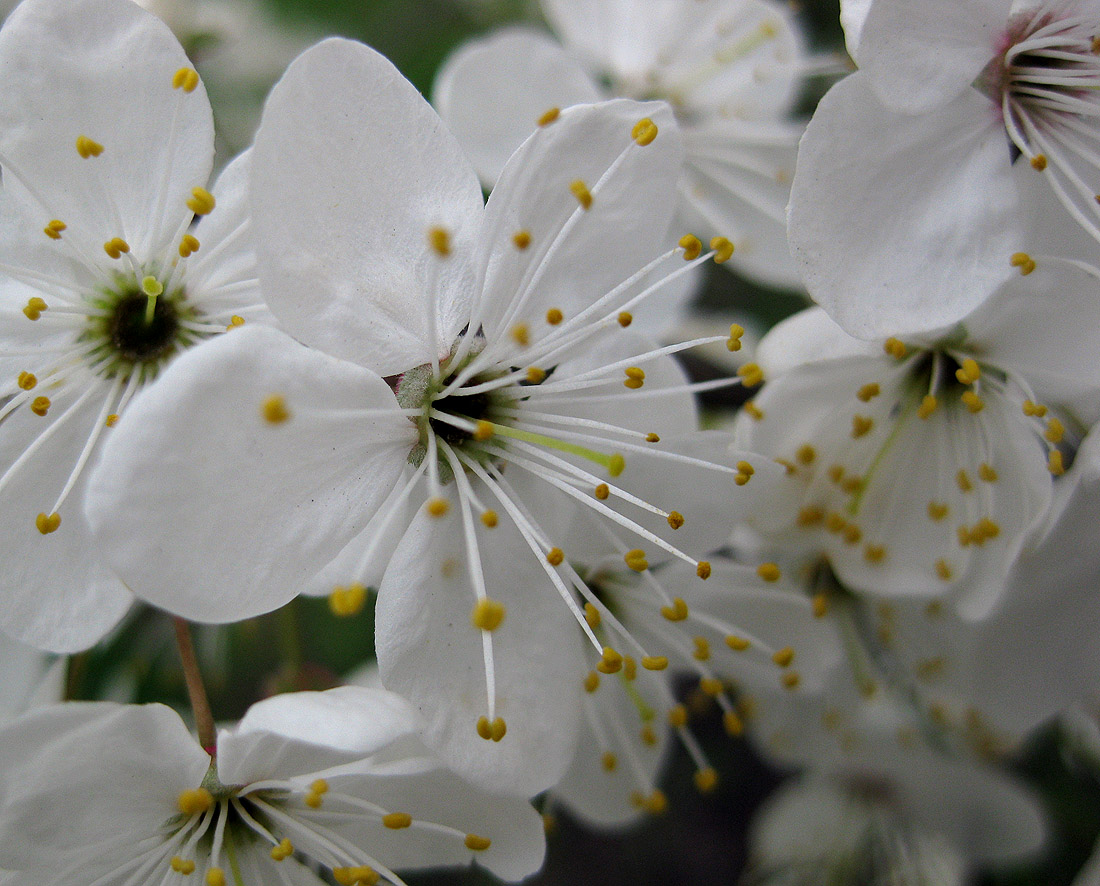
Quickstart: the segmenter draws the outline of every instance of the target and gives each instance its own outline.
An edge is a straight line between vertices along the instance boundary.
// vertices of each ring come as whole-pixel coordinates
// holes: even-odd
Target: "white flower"
[[[639,99],[665,99],[672,105],[684,134],[686,153],[677,191],[682,224],[729,237],[737,248],[730,265],[772,284],[796,287],[802,285],[787,252],[785,214],[800,127],[787,119],[802,78],[812,67],[786,9],[764,0],[650,2],[646,0],[614,3],[544,0],[542,5],[562,43],[534,31],[512,28],[464,46],[440,69],[433,100],[469,154],[484,183],[492,186],[509,156],[549,109],[621,96]]]
[[[160,381],[172,399],[142,398],[111,443],[93,481],[88,511],[112,563],[147,600],[196,620],[235,620],[280,606],[337,558],[349,571],[333,584],[365,583],[363,572],[386,562],[377,605],[377,651],[384,682],[422,704],[432,737],[459,770],[529,795],[554,783],[569,760],[578,712],[571,684],[580,655],[573,619],[583,624],[583,587],[559,570],[562,514],[546,491],[558,491],[622,526],[633,542],[628,562],[644,570],[648,551],[662,550],[706,571],[670,538],[693,514],[678,501],[650,504],[630,492],[647,474],[633,459],[661,451],[660,438],[695,426],[691,387],[668,355],[693,343],[657,348],[638,335],[631,310],[661,287],[637,283],[659,267],[674,276],[730,249],[718,239],[707,253],[694,237],[662,252],[667,220],[654,209],[670,206],[681,146],[668,108],[624,101],[567,110],[523,145],[485,206],[476,177],[432,110],[386,60],[361,45],[335,40],[321,43],[294,63],[270,98],[256,143],[252,195],[264,296],[284,327],[309,348],[269,329],[244,329],[182,357]],[[665,464],[686,466],[736,501],[738,468],[669,453]],[[387,550],[395,520],[403,531],[395,551]],[[171,508],[159,531],[149,521]]]
[[[757,358],[770,380],[738,423],[739,446],[778,457],[787,467],[795,495],[759,517],[760,529],[783,533],[772,538],[827,554],[841,581],[851,589],[875,595],[940,596],[952,590],[969,617],[980,617],[994,604],[1013,558],[1047,511],[1054,477],[1069,469],[1075,448],[1096,416],[1095,338],[1098,304],[1095,280],[1074,268],[1047,261],[1039,270],[1006,286],[984,308],[939,337],[873,344],[850,338],[816,308],[778,325],[763,341]]]
[[[213,124],[204,89],[176,40],[159,20],[125,0],[28,0],[12,15],[0,33],[0,165],[3,171],[3,216],[0,248],[0,368],[5,403],[0,409],[0,509],[4,523],[0,553],[6,565],[0,626],[22,640],[59,652],[89,647],[117,622],[133,598],[99,561],[80,507],[89,461],[134,394],[149,383],[177,352],[261,310],[242,210],[246,160],[229,167],[214,188],[221,203],[205,190],[213,156]],[[210,214],[192,233],[192,218]]]
[[[382,691],[348,687],[327,692],[278,696],[254,705],[235,729],[220,731],[215,759],[197,744],[176,713],[161,705],[127,706],[108,703],[75,703],[43,709],[8,726],[0,743],[0,865],[35,881],[68,886],[132,886],[139,883],[321,886],[322,881],[309,867],[318,864],[346,886],[404,882],[392,870],[463,864],[474,858],[503,879],[518,880],[540,867],[544,848],[541,819],[525,801],[488,795],[441,768],[416,739],[417,716],[403,699]]]
[[[1007,0],[932,0],[918,4],[902,0],[876,0],[871,5],[847,4],[848,24],[857,28],[860,71],[833,87],[820,104],[802,142],[790,203],[790,245],[812,295],[848,333],[864,338],[928,332],[962,319],[1010,277],[1009,256],[1031,246],[1029,220],[1036,198],[1020,176],[1041,177],[1050,187],[1036,201],[1056,203],[1095,240],[1100,240],[1100,206],[1095,199],[1100,139],[1096,87],[1100,80],[1100,63],[1094,50],[1100,16],[1090,0],[1018,3]]]

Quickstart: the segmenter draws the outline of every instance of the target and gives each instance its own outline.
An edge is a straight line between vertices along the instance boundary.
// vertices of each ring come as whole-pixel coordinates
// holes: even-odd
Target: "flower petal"
[[[329,562],[368,521],[401,474],[417,432],[399,410],[389,386],[371,372],[304,347],[275,330],[253,327],[234,331],[184,353],[153,386],[133,402],[108,441],[90,484],[86,511],[109,562],[146,600],[192,620],[219,622],[237,620],[274,609],[294,597],[302,583]],[[266,419],[264,412],[271,398],[285,413]]]
[[[331,38],[306,51],[290,67],[269,98],[253,152],[252,206],[260,279],[270,308],[290,332],[306,343],[385,375],[396,374],[445,354],[468,319],[472,284],[470,258],[483,210],[480,184],[459,146],[417,91],[385,58],[363,45]],[[451,254],[444,260],[429,243],[431,228],[446,230]]]

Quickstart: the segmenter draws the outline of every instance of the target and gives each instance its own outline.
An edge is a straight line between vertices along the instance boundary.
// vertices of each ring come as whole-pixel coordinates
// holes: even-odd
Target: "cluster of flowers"
[[[204,84],[166,24],[129,0],[24,0],[0,31],[0,513],[4,522],[0,631],[50,654],[84,651],[112,632],[137,598],[173,616],[198,739],[171,708],[98,702],[42,704],[58,674],[23,668],[0,733],[0,883],[82,886],[402,883],[397,870],[477,861],[501,878],[518,881],[543,863],[543,821],[528,801],[544,791],[593,826],[618,825],[665,808],[659,769],[673,739],[693,757],[700,792],[720,779],[692,731],[684,681],[718,705],[728,734],[750,733],[765,754],[808,773],[777,796],[758,828],[760,880],[832,870],[859,882],[963,883],[972,862],[1016,857],[1042,844],[1045,821],[1036,799],[997,765],[1042,723],[1086,699],[1100,673],[1100,548],[1085,541],[1100,521],[1100,372],[1100,195],[1100,10],[1087,0],[851,0],[842,10],[856,70],[832,86],[807,128],[790,119],[805,77],[838,69],[808,53],[788,10],[767,0],[542,0],[560,40],[514,28],[459,49],[438,77],[435,111],[386,59],[362,44],[329,38],[299,55],[270,94],[254,144],[210,182],[215,131]],[[216,731],[190,644],[188,622],[228,624],[273,611],[300,594],[327,596],[335,614],[358,613],[374,590],[377,683],[268,697]],[[700,346],[742,352],[743,326],[680,342],[673,332],[705,263],[722,264],[773,285],[804,285],[816,304],[772,329],[733,377],[693,383],[674,355]],[[701,431],[696,392],[738,385],[752,392],[729,427]]]

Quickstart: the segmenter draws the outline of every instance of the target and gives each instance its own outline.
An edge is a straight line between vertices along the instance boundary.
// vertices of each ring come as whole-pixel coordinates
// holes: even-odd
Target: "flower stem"
[[[180,617],[173,616],[176,638],[193,714],[200,743],[209,753],[213,753],[216,743],[215,726],[206,692],[196,658],[188,622]]]

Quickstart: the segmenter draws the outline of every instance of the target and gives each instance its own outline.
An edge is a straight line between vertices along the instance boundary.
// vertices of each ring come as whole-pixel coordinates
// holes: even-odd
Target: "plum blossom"
[[[562,568],[560,492],[632,538],[623,562],[641,572],[657,551],[682,560],[704,580],[709,566],[673,538],[704,506],[692,483],[680,486],[675,500],[652,503],[631,489],[647,476],[645,457],[688,468],[736,501],[744,468],[676,452],[660,440],[696,425],[692,389],[670,355],[713,340],[738,348],[740,331],[658,348],[640,334],[632,310],[703,261],[728,259],[732,246],[718,237],[707,251],[693,235],[666,242],[667,220],[653,207],[671,206],[681,142],[667,106],[623,101],[564,110],[527,141],[506,168],[486,206],[475,175],[434,112],[386,60],[361,45],[331,39],[302,55],[271,94],[254,150],[252,192],[260,276],[268,306],[297,341],[270,329],[243,329],[182,357],[160,381],[169,398],[139,398],[137,418],[121,424],[94,476],[87,510],[112,564],[145,599],[190,619],[225,622],[270,610],[288,601],[322,572],[344,589],[385,564],[378,590],[376,644],[383,681],[422,705],[432,742],[459,771],[528,795],[553,784],[571,758],[578,712],[572,685],[579,661],[594,655],[576,641],[590,591]],[[621,666],[621,653],[587,632],[588,642],[606,666]],[[150,520],[167,506],[173,513],[161,533],[149,533]],[[329,567],[336,559],[350,571],[340,579]]]
[[[615,97],[666,100],[672,105],[684,134],[686,155],[677,187],[681,224],[730,238],[736,247],[730,266],[775,285],[801,286],[787,250],[785,212],[801,126],[788,119],[802,78],[818,64],[807,56],[789,12],[779,4],[762,0],[680,0],[656,4],[642,0],[614,3],[544,0],[542,7],[561,42],[529,29],[509,28],[461,47],[438,73],[433,101],[468,153],[484,183],[491,187],[508,157],[550,109]]]
[[[262,316],[243,209],[247,158],[227,168],[212,192],[205,190],[213,158],[213,123],[204,87],[175,39],[161,21],[126,0],[29,0],[13,13],[0,33],[0,167],[3,171],[3,235],[0,239],[0,326],[4,404],[0,409],[0,506],[5,528],[0,551],[6,564],[0,626],[22,640],[55,651],[79,650],[99,640],[125,612],[133,597],[99,560],[81,510],[87,465],[128,404],[178,352],[233,325]]]
[[[517,881],[541,866],[544,844],[541,819],[527,802],[490,795],[465,783],[439,765],[416,738],[417,715],[403,699],[380,690],[347,687],[326,692],[278,696],[254,705],[236,727],[219,731],[216,750],[200,748],[176,713],[161,705],[129,706],[103,702],[56,705],[25,716],[3,730],[0,784],[0,867],[34,880],[74,886],[127,886],[138,882],[315,886],[325,882],[310,868],[319,865],[345,886],[404,883],[392,870],[466,864],[473,858],[504,880]]]

